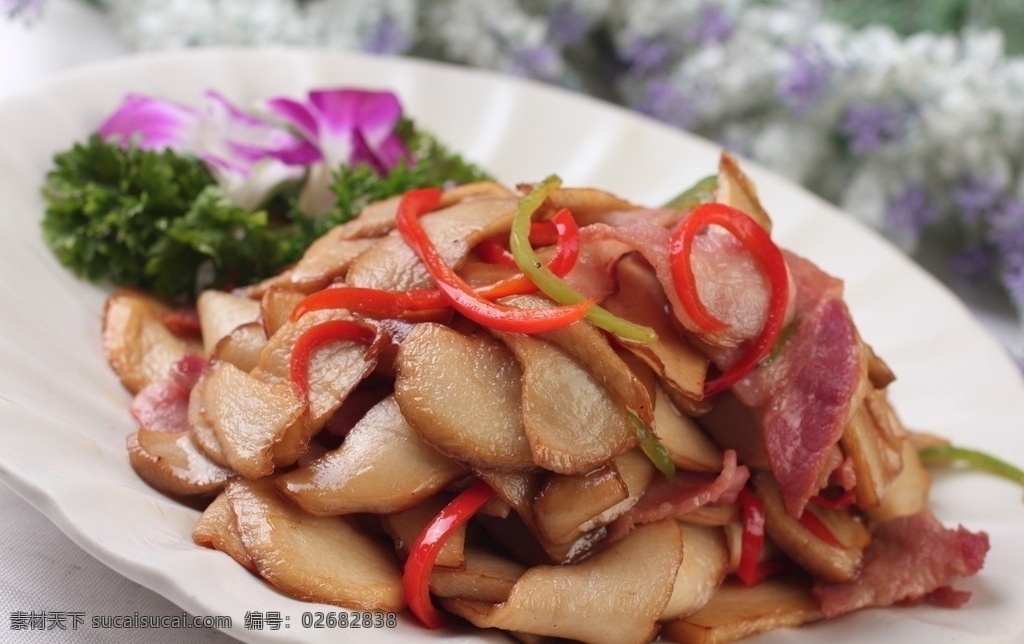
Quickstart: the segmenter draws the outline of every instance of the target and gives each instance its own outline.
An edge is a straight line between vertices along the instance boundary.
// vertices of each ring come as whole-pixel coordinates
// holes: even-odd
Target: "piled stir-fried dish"
[[[643,208],[597,188],[564,187],[556,177],[512,189],[490,181],[416,190],[367,206],[359,216],[330,230],[280,275],[238,289],[203,291],[193,308],[174,307],[138,290],[119,289],[108,298],[102,340],[110,363],[133,398],[130,409],[139,427],[127,440],[131,464],[149,485],[203,509],[192,536],[197,544],[222,551],[288,596],[360,610],[409,611],[427,628],[460,619],[534,642],[546,636],[593,642],[720,642],[837,617],[858,609],[924,601],[956,608],[970,597],[953,584],[981,569],[989,545],[986,534],[941,525],[927,508],[930,479],[916,452],[922,439],[902,426],[886,395],[894,375],[858,331],[844,301],[842,281],[772,241],[772,222],[734,159],[724,154],[716,175],[661,208]]]

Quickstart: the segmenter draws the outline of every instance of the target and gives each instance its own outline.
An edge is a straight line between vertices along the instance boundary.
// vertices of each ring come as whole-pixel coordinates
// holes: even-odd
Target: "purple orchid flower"
[[[115,140],[123,146],[133,144],[143,149],[166,149],[185,150],[194,147],[202,112],[191,107],[138,94],[129,94],[124,99],[121,105],[100,127],[98,133],[106,140]]]
[[[367,163],[379,173],[384,174],[409,155],[409,151],[394,129],[402,114],[401,104],[393,93],[345,88],[317,90],[309,92],[307,101],[303,102],[284,97],[271,98],[266,102],[269,112],[289,125],[310,143],[318,149],[323,163],[329,167]]]
[[[99,127],[99,133],[104,139],[117,141],[120,145],[135,145],[143,149],[169,149],[194,155],[203,160],[211,170],[225,194],[234,204],[254,210],[280,185],[300,179],[305,174],[305,167],[319,160],[319,151],[303,138],[295,135],[282,126],[245,112],[234,105],[218,92],[206,92],[203,110],[135,93],[127,96],[119,108]]]
[[[381,175],[386,175],[391,169],[410,156],[409,151],[394,129],[402,115],[401,105],[394,93],[342,88],[310,91],[305,102],[285,97],[270,98],[266,103],[267,111],[288,125],[317,150],[318,162],[311,166],[309,175],[298,202],[299,209],[308,216],[317,216],[331,208],[335,198],[330,189],[333,170],[338,167],[365,164]]]
[[[45,0],[0,0],[0,14],[10,19],[21,18],[26,25],[30,25],[41,17]]]

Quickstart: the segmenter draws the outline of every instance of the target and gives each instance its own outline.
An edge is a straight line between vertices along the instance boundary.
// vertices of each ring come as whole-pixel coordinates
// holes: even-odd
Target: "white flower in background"
[[[426,13],[427,33],[444,58],[517,75],[552,81],[564,76],[564,62],[560,54],[547,40],[547,18],[542,16],[535,16],[525,13],[515,0],[489,0],[483,3],[476,0],[450,0],[442,3],[429,3]]]
[[[416,0],[350,0],[343,2],[306,2],[302,17],[306,44],[317,44],[333,48],[358,50],[381,54],[395,54],[405,52],[416,38],[420,9]]]
[[[211,0],[105,0],[105,5],[131,46],[144,50],[176,49],[187,47],[223,44],[250,45],[272,43],[299,44],[304,36],[299,9],[295,3],[278,0],[248,0],[244,2],[223,2]]]

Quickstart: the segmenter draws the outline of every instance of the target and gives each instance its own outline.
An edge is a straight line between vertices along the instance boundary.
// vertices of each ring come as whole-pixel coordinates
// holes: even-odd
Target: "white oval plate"
[[[125,408],[129,399],[105,364],[99,341],[99,319],[106,291],[77,280],[56,262],[41,240],[39,225],[43,205],[38,190],[54,152],[86,137],[128,92],[140,92],[197,104],[204,89],[217,88],[240,103],[274,94],[303,95],[307,89],[335,84],[395,90],[414,119],[506,182],[533,181],[555,171],[569,184],[599,186],[641,203],[658,204],[716,168],[718,149],[709,143],[615,107],[549,87],[471,70],[418,61],[289,50],[195,50],[187,52],[134,58],[89,68],[0,105],[0,197],[4,233],[0,239],[0,361],[0,422],[4,428],[0,475],[86,550],[117,571],[163,595],[194,615],[232,615],[231,635],[249,641],[335,641],[340,632],[301,628],[302,611],[329,609],[286,599],[219,553],[193,546],[189,535],[197,513],[156,494],[133,474],[125,456],[124,439],[133,427]],[[1024,463],[1024,384],[1015,366],[950,293],[884,241],[813,196],[761,168],[748,166],[777,225],[777,239],[846,281],[848,300],[864,337],[888,361],[900,378],[891,389],[905,424]],[[942,521],[990,532],[993,547],[982,575],[958,584],[975,595],[960,611],[923,607],[871,611],[795,631],[768,635],[762,640],[791,642],[938,641],[984,642],[1017,640],[1024,632],[1024,508],[1019,487],[987,476],[959,473],[937,476],[932,505]],[[244,630],[243,616],[249,610],[280,611],[291,623],[288,630]],[[384,642],[408,642],[428,635],[403,618],[396,629],[362,630],[360,636]],[[477,641],[480,633],[445,631],[437,636]]]

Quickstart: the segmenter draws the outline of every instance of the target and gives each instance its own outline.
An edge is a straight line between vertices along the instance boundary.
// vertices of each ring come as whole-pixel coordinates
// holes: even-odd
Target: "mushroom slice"
[[[796,576],[783,576],[768,579],[754,586],[746,586],[732,578],[725,582],[702,609],[686,618],[664,624],[660,633],[665,640],[692,644],[715,644],[728,642],[781,628],[794,627],[821,619],[822,615],[817,603],[810,594],[810,584],[805,578]]]
[[[628,497],[628,490],[613,466],[605,465],[585,474],[570,476],[552,473],[546,478],[534,504],[534,524],[543,539],[556,544],[570,543],[582,536],[585,531],[583,525]]]
[[[682,532],[673,519],[642,526],[619,543],[579,563],[556,566],[536,566],[526,571],[515,584],[507,600],[495,605],[449,600],[444,605],[479,627],[490,627],[590,642],[613,643],[648,642],[656,631],[656,622],[671,594],[683,553]]]
[[[855,492],[858,506],[863,509],[877,507],[903,469],[902,448],[906,434],[888,401],[885,389],[870,389],[852,415],[839,442],[843,451],[852,461],[856,475]]]
[[[611,212],[630,211],[636,210],[640,207],[611,193],[599,189],[583,187],[562,187],[549,193],[546,200],[548,205],[554,210],[565,208],[570,210],[581,227],[591,223],[604,220],[602,216]]]
[[[239,326],[220,339],[210,354],[210,359],[229,362],[244,371],[252,371],[257,365],[260,352],[267,343],[267,339],[263,324],[257,321],[253,321]]]
[[[254,479],[271,474],[274,470],[273,447],[282,440],[286,432],[302,415],[305,404],[297,397],[290,383],[269,383],[245,372],[227,362],[214,362],[202,376],[204,415],[216,437],[227,463],[240,475]]]
[[[440,254],[450,266],[457,266],[478,242],[485,238],[509,229],[518,204],[518,198],[499,197],[467,200],[430,213],[422,218],[423,229],[436,246]],[[415,252],[397,232],[392,232],[363,253],[352,263],[346,276],[346,282],[353,286],[390,290],[406,290],[431,287],[433,282]]]
[[[765,513],[765,532],[772,541],[794,561],[816,578],[831,582],[848,581],[856,575],[863,559],[863,551],[870,541],[870,531],[847,509],[832,509],[809,504],[804,512],[813,514],[832,533],[840,547],[828,543],[817,536],[797,519],[788,514],[777,485],[770,475],[758,471],[752,478],[756,492],[763,505]]]
[[[731,154],[723,152],[720,157],[719,167],[715,195],[715,201],[724,203],[740,210],[746,214],[768,232],[772,230],[772,221],[760,202],[755,185],[740,168],[739,164]]]
[[[235,515],[241,540],[261,577],[288,595],[298,599],[337,605],[358,610],[400,611],[405,607],[400,570],[393,553],[376,539],[362,532],[355,524],[345,517],[313,517],[280,497],[269,479],[254,481],[235,479],[227,485],[226,494]]]
[[[297,263],[288,272],[290,288],[303,293],[310,293],[328,286],[333,281],[343,277],[354,260],[375,244],[376,240],[371,238],[355,239],[344,239],[345,230],[339,226],[332,229],[317,239],[310,245]]]
[[[609,336],[587,322],[581,321],[569,326],[538,334],[534,337],[548,341],[571,356],[605,387],[619,405],[634,412],[646,423],[652,423],[654,405],[649,391],[642,380],[612,346],[609,341]],[[503,302],[521,308],[537,309],[550,307],[551,303],[547,298],[533,295],[507,297]]]
[[[434,595],[444,598],[457,598],[490,603],[499,603],[507,599],[514,584],[527,568],[523,565],[495,554],[486,549],[475,547],[467,547],[465,551],[465,559],[463,567],[455,568],[435,566],[430,579],[430,590]]]
[[[261,320],[264,326],[265,333],[268,338],[272,337],[290,320],[292,312],[300,301],[306,296],[302,293],[282,288],[273,288],[266,291],[261,298],[260,302],[261,312]]]
[[[395,550],[403,561],[407,558],[412,545],[423,529],[445,506],[453,497],[445,493],[431,498],[407,510],[393,514],[381,516],[381,526],[394,542]],[[466,526],[462,526],[448,536],[438,553],[435,565],[456,568],[462,567],[465,563],[464,557]]]
[[[724,581],[729,571],[730,563],[730,553],[724,532],[721,528],[702,526],[680,523],[684,546],[683,559],[678,571],[672,594],[659,619],[666,621],[689,615],[704,607]]]
[[[162,320],[162,316],[169,311],[168,307],[154,297],[129,289],[122,288],[115,291],[106,301],[103,312],[102,333],[102,345],[106,359],[124,387],[132,394],[136,394],[147,385],[166,377],[171,367],[189,352],[200,353],[200,347],[177,336],[169,330]]]
[[[720,470],[723,457],[722,452],[703,431],[694,419],[680,412],[663,388],[658,385],[655,396],[655,431],[675,465],[688,471],[707,472],[716,472]]]
[[[277,486],[290,498],[313,515],[327,515],[365,512],[388,514],[409,508],[441,490],[444,486],[465,473],[463,467],[424,444],[404,419],[393,397],[388,396],[365,414],[350,431],[339,448],[278,478]]]
[[[657,333],[657,339],[649,343],[622,341],[623,346],[643,360],[674,390],[683,396],[693,400],[701,400],[709,363],[708,359],[689,344],[668,313],[669,305],[660,282],[652,269],[639,255],[630,253],[620,260],[616,266],[617,291],[603,301],[603,306],[613,313],[623,316],[636,323],[650,327]]]
[[[193,542],[201,546],[217,550],[225,553],[232,557],[236,562],[256,574],[256,567],[246,551],[238,529],[235,516],[226,494],[221,492],[207,507],[196,522],[192,534]]]
[[[348,396],[376,367],[378,356],[387,339],[379,331],[370,347],[350,340],[329,342],[317,347],[310,356],[307,378],[309,383],[305,413],[288,430],[274,448],[273,460],[277,466],[293,465],[307,449],[310,440],[326,423],[342,405]],[[290,368],[292,354],[296,343],[305,331],[322,322],[339,319],[347,319],[347,313],[336,311],[314,311],[295,321],[286,322],[270,339],[262,351],[253,374],[262,379],[278,382],[292,388]]]
[[[931,484],[931,475],[920,459],[917,449],[909,436],[903,436],[901,449],[903,465],[899,474],[892,483],[879,505],[866,511],[871,520],[879,523],[900,517],[916,515],[926,508]]]
[[[367,204],[355,218],[336,226],[333,230],[338,230],[337,237],[345,239],[376,238],[385,235],[394,228],[398,204],[401,200],[401,194],[386,199]]]
[[[564,534],[559,543],[549,539],[537,521],[538,506],[535,502],[543,487],[543,472],[506,472],[480,471],[476,474],[489,485],[505,503],[516,511],[499,522],[481,520],[497,541],[523,561],[542,563],[563,563],[580,559],[588,555],[594,546],[605,537],[605,531],[597,529],[605,524],[596,522],[596,517],[585,526],[574,526],[575,538]],[[546,527],[555,534],[573,519]],[[549,517],[555,524],[561,518]],[[551,498],[544,503],[551,504]]]
[[[515,355],[522,369],[522,422],[533,456],[533,461],[546,469],[564,474],[583,474],[627,451],[636,444],[636,438],[626,412],[594,377],[569,355],[551,343],[521,334],[502,334],[502,338]]]
[[[486,335],[468,336],[438,324],[424,323],[417,326],[400,345],[396,358],[395,398],[405,418],[425,442],[454,459],[480,469],[493,470],[523,470],[535,466],[523,428],[521,405],[521,371],[514,357],[504,346]]]
[[[638,449],[634,449],[614,459],[613,465],[619,477],[626,487],[627,497],[593,519],[581,528],[586,531],[610,524],[624,514],[636,504],[659,474],[648,457]]]
[[[188,432],[168,432],[140,428],[128,437],[127,445],[130,464],[137,474],[151,486],[167,494],[182,496],[206,495],[215,493],[222,489],[231,473],[210,460],[197,448]]]
[[[260,317],[260,303],[255,300],[234,294],[216,290],[206,290],[201,293],[197,299],[196,305],[203,341],[204,353],[207,357],[211,356],[219,342],[237,328],[245,324],[258,321]]]
[[[227,460],[223,449],[212,426],[206,418],[203,407],[205,403],[204,389],[206,380],[201,376],[190,391],[187,416],[190,429],[189,434],[193,442],[202,453],[215,463],[226,468],[230,467]]]

